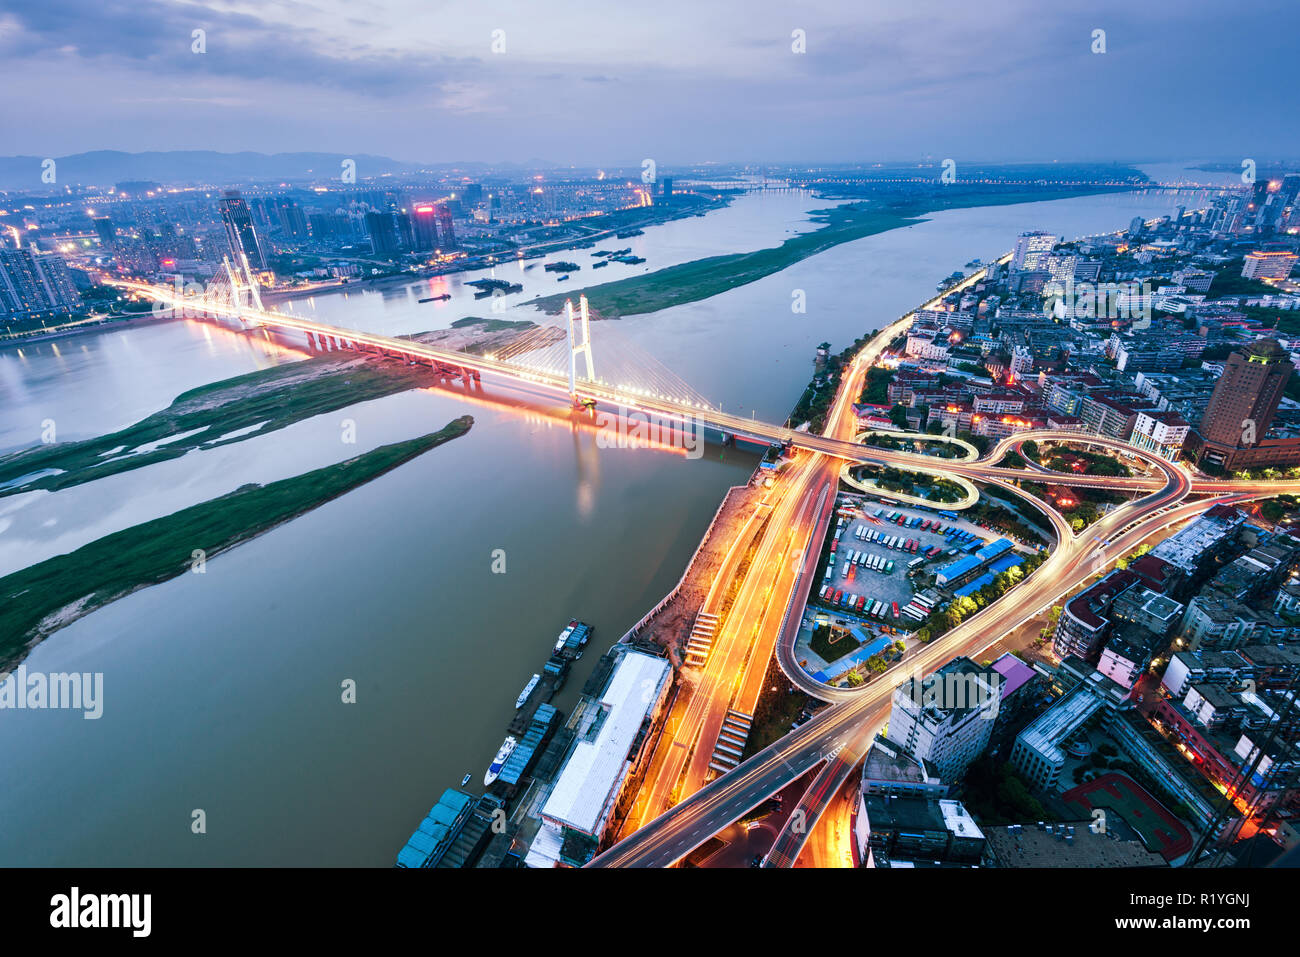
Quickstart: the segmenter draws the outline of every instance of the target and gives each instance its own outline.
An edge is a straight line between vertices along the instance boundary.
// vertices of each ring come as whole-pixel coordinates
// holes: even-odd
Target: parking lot
[[[813,587],[796,646],[796,657],[807,672],[829,683],[837,683],[876,654],[888,659],[896,653],[890,646],[901,639],[906,647],[931,607],[941,607],[948,593],[933,587],[935,572],[988,543],[1004,537],[999,531],[934,510],[898,505],[888,499],[842,492],[837,501],[834,519],[828,531],[829,545]],[[1018,545],[1015,550],[1030,553],[1032,546]],[[900,614],[892,613],[896,603]]]
[[[918,621],[903,612],[918,592],[918,580],[929,581],[934,570],[956,559],[956,544],[944,534],[953,526],[986,541],[997,535],[962,519],[952,519],[929,510],[895,505],[866,496],[841,494],[830,533],[833,550],[827,554],[811,594],[807,614],[796,647],[797,656],[811,674],[837,675],[873,654],[887,652],[887,646],[900,639],[906,643]],[[876,615],[870,611],[876,601],[884,605]],[[900,612],[896,618],[892,611],[896,603]]]
[[[885,504],[863,497],[842,496],[833,530],[833,548],[812,596],[813,604],[820,604],[851,617],[893,623],[892,613],[876,619],[844,604],[831,604],[829,597],[832,589],[851,597],[883,602],[891,611],[893,602],[901,608],[910,602],[915,592],[909,573],[913,564],[917,571],[932,570],[955,559],[954,544],[945,537],[945,531],[954,525],[985,540],[993,539],[995,534],[963,520],[953,520],[929,511]],[[931,558],[926,553],[936,548],[941,550]],[[890,561],[893,569],[872,568],[872,564],[887,568]]]

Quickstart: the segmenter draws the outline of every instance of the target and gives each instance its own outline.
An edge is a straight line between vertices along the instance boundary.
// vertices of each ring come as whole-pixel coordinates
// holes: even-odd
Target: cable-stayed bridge
[[[485,373],[508,382],[526,383],[568,398],[579,407],[605,406],[647,415],[691,429],[705,429],[762,445],[777,444],[823,453],[850,463],[894,467],[960,482],[995,479],[1014,481],[1026,478],[1024,470],[997,467],[998,451],[977,461],[966,462],[871,447],[848,439],[827,436],[723,412],[643,349],[624,343],[610,357],[594,357],[589,308],[583,296],[576,307],[566,302],[565,326],[538,326],[524,332],[495,352],[449,349],[414,339],[348,329],[264,308],[245,264],[238,269],[226,261],[216,281],[204,287],[165,286],[133,280],[111,280],[113,285],[157,303],[165,311],[224,319],[247,329],[264,328],[303,336],[311,348],[323,351],[345,350],[389,356],[429,365],[446,376],[477,383]],[[1127,492],[1153,492],[1164,484],[1154,475],[1124,477],[1061,473],[1052,475],[1052,484]],[[1256,491],[1260,481],[1194,479],[1190,491],[1209,493]],[[1264,482],[1277,494],[1300,491],[1300,482]],[[1067,441],[1088,441],[1086,434],[1063,433],[1054,437]],[[612,370],[601,376],[602,366]]]

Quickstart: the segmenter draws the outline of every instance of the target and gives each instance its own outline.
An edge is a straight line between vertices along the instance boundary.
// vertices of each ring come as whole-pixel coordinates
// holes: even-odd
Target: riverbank
[[[710,298],[733,288],[755,282],[838,245],[925,221],[925,214],[942,210],[1051,200],[1123,190],[1112,188],[1076,188],[992,194],[952,187],[939,196],[918,200],[898,200],[882,203],[853,202],[812,212],[809,218],[821,228],[786,239],[781,245],[744,253],[724,254],[670,266],[648,274],[583,288],[577,292],[586,295],[592,310],[605,320],[640,315]],[[540,297],[529,302],[549,314],[558,314],[574,292]]]
[[[206,573],[205,563],[216,556],[328,502],[469,431],[474,419],[467,415],[454,420],[439,431],[378,448],[337,464],[265,485],[248,485],[221,497],[115,533],[0,579],[0,669],[16,663],[30,648],[50,634],[101,607],[138,590],[190,572]]]
[[[141,327],[171,321],[175,318],[169,313],[159,316],[150,311],[135,314],[123,314],[82,320],[36,331],[0,335],[0,350],[9,347],[20,347],[24,344],[69,338],[95,332],[115,331],[120,329]]]

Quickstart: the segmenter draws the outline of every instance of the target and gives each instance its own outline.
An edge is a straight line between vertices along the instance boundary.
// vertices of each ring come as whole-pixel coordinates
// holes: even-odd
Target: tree
[[[1063,606],[1057,605],[1051,608],[1048,614],[1046,623],[1040,631],[1040,640],[1044,643],[1051,638],[1059,622],[1063,610]]]

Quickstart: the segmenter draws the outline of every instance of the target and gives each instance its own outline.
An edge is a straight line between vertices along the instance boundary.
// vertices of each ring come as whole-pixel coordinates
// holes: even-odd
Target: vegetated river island
[[[192,571],[215,556],[346,493],[444,443],[467,433],[474,422],[471,415],[457,418],[438,431],[377,448],[344,461],[266,485],[251,484],[214,499],[97,539],[67,554],[48,559],[0,579],[0,667],[8,668],[44,637],[75,620],[134,591]]]

